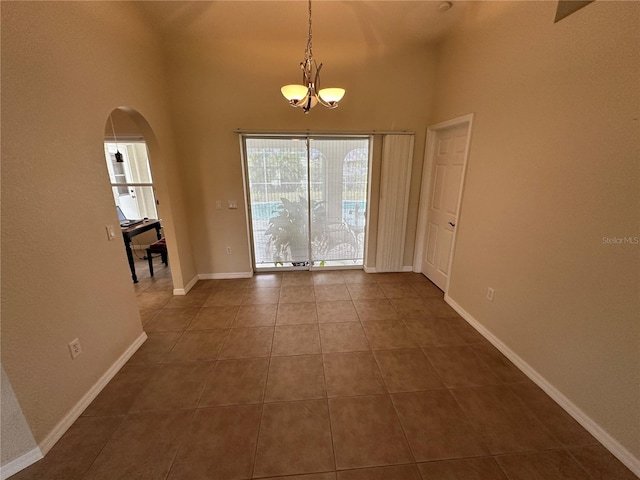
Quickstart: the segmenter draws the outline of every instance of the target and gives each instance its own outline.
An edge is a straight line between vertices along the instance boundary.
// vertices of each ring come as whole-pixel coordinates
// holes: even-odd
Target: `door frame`
[[[431,195],[432,172],[435,156],[435,140],[438,132],[445,129],[468,124],[467,142],[465,148],[464,161],[456,214],[456,225],[454,229],[449,261],[449,273],[444,293],[447,294],[451,280],[452,266],[456,248],[458,227],[460,223],[460,214],[463,196],[472,135],[474,114],[470,113],[459,117],[432,125],[427,128],[420,195],[413,265],[413,271],[417,273],[421,272],[426,239],[426,229],[429,218],[429,206]]]

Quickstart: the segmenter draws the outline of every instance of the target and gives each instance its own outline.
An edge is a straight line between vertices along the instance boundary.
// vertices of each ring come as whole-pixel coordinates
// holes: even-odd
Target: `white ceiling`
[[[455,1],[451,9],[442,12],[439,7],[444,1],[407,0],[397,1],[365,1],[313,0],[313,25],[314,53],[318,58],[323,50],[341,51],[344,55],[365,56],[371,53],[389,53],[435,42],[447,32],[462,16],[469,3]],[[189,37],[213,45],[217,42],[233,42],[246,47],[251,45],[263,47],[267,45],[293,47],[299,50],[301,58],[305,48],[308,23],[307,0],[274,1],[264,0],[250,1],[163,1],[135,2],[148,22],[165,35],[168,41]]]

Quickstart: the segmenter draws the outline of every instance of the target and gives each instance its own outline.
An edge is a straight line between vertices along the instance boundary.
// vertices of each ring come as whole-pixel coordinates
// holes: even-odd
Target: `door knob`
[[[448,222],[449,225],[453,227],[455,227],[455,224],[451,222]]]

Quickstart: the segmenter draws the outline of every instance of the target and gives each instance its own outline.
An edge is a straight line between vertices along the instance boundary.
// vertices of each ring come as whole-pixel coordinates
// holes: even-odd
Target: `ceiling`
[[[469,2],[454,2],[449,10],[443,11],[439,8],[443,1],[408,0],[394,1],[365,1],[313,0],[313,28],[314,52],[318,57],[323,50],[341,51],[345,54],[365,56],[370,53],[401,51],[436,42],[460,19],[469,6]],[[301,58],[305,48],[308,25],[308,8],[306,0],[272,1],[266,0],[248,1],[161,1],[135,2],[146,21],[165,36],[168,41],[184,38],[196,38],[205,43],[213,44],[220,42],[264,48],[265,45],[294,47],[299,49]]]

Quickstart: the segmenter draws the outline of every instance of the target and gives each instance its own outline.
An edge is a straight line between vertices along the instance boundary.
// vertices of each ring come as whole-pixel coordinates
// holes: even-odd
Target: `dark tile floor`
[[[368,275],[360,271],[261,274],[250,279],[200,281],[187,296],[172,297],[169,270],[159,265],[152,280],[139,264],[140,281],[136,289],[147,340],[44,459],[15,476],[14,480],[37,479],[93,480],[98,479],[225,479],[277,478],[316,480],[623,480],[636,478],[570,417],[461,318],[443,301],[441,292],[421,275],[409,273]]]

